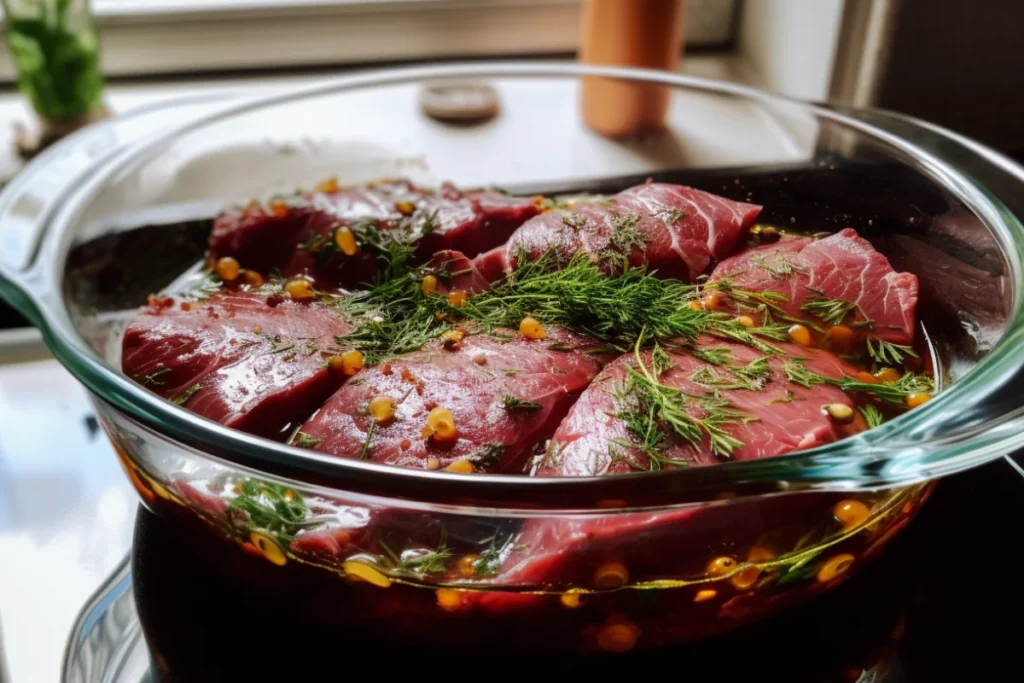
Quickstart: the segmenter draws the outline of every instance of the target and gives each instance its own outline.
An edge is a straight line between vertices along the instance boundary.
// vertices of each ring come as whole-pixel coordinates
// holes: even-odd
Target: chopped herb
[[[770,325],[764,325],[749,329],[755,335],[778,341],[789,341],[789,329],[791,326],[787,324],[774,324]]]
[[[507,449],[507,445],[502,443],[488,443],[480,446],[470,455],[467,458],[479,471],[485,471],[499,463],[502,456]]]
[[[857,307],[857,303],[835,298],[827,298],[821,290],[812,289],[814,296],[801,305],[801,310],[818,318],[828,325],[836,325],[842,322],[848,314]]]
[[[752,361],[744,367],[734,370],[733,373],[737,376],[747,380],[754,386],[751,388],[761,389],[772,373],[766,357],[762,357]]]
[[[663,455],[666,436],[663,430],[671,430],[671,434],[694,446],[701,444],[705,434],[709,437],[711,452],[720,457],[728,458],[736,448],[744,444],[724,430],[725,425],[748,421],[750,417],[732,408],[728,401],[719,397],[692,397],[677,389],[663,385],[642,361],[639,344],[634,349],[638,369],[630,368],[625,386],[618,397],[626,407],[615,416],[626,422],[626,429],[636,441],[640,450],[648,456],[652,469],[660,469],[662,464],[679,464]],[[689,413],[690,406],[699,407],[704,416],[698,419]]]
[[[661,218],[666,225],[674,225],[681,219],[687,215],[684,210],[674,207],[672,208],[663,210],[657,214],[659,218]]]
[[[234,518],[239,522],[244,522],[249,528],[267,531],[284,540],[286,544],[300,529],[321,523],[321,520],[307,519],[308,509],[301,495],[289,488],[278,484],[251,479],[245,479],[238,486],[238,495],[230,500],[231,508],[246,513],[240,518]]]
[[[515,376],[521,373],[521,369],[515,368],[506,368],[501,371],[508,376]]]
[[[329,238],[328,237],[315,232],[311,232],[305,241],[298,245],[297,249],[315,252],[320,250],[320,249]]]
[[[771,404],[784,404],[793,402],[795,400],[805,400],[800,398],[791,390],[787,389],[783,397],[774,399],[768,403]]]
[[[438,210],[435,210],[425,216],[420,227],[420,234],[415,238],[419,239],[439,229],[440,225],[438,218]]]
[[[496,533],[484,541],[490,544],[479,554],[479,558],[473,563],[474,576],[482,578],[492,577],[496,575],[514,548],[514,536],[511,532],[505,536]]]
[[[617,214],[610,219],[611,231],[607,245],[598,260],[614,273],[628,268],[628,259],[634,250],[645,251],[647,246],[647,237],[641,232],[636,227],[642,217],[638,214]]]
[[[587,220],[586,216],[576,213],[564,214],[562,220],[563,225],[575,231],[585,227]]]
[[[532,411],[541,409],[543,406],[539,403],[523,399],[510,394],[504,394],[501,399],[504,408],[509,411]]]
[[[932,379],[926,376],[908,372],[897,380],[891,382],[873,383],[861,381],[851,377],[833,378],[822,375],[809,370],[804,366],[802,359],[791,359],[785,363],[784,369],[789,381],[809,389],[814,385],[827,384],[835,386],[846,392],[864,392],[891,404],[904,405],[904,399],[911,394],[924,392],[929,393],[935,390]]]
[[[570,352],[574,350],[573,346],[569,344],[560,342],[555,342],[546,346],[550,350],[560,352]]]
[[[585,255],[578,255],[562,268],[558,268],[557,254],[547,254],[533,261],[520,253],[518,269],[495,283],[490,290],[473,297],[458,312],[489,327],[517,327],[522,317],[531,316],[544,323],[573,328],[618,351],[624,351],[634,346],[638,339],[643,347],[656,340],[693,339],[701,332],[710,332],[747,342],[767,352],[778,349],[757,340],[741,325],[725,314],[713,311],[694,311],[687,305],[696,288],[676,281],[660,279],[642,269],[631,268],[611,277]]]
[[[296,347],[296,343],[292,341],[276,339],[271,339],[271,348],[266,353],[266,355],[271,355],[280,353],[294,349]]]
[[[651,358],[652,364],[652,369],[656,376],[660,377],[663,373],[675,365],[670,355],[662,348],[660,344],[656,344],[652,350]]]
[[[805,268],[797,266],[780,254],[776,253],[774,258],[771,262],[762,254],[756,254],[749,257],[747,262],[766,272],[772,277],[778,279],[783,279],[791,275],[795,272],[803,273],[807,272]]]
[[[918,359],[918,355],[910,345],[899,345],[876,338],[868,337],[867,342],[867,351],[870,357],[876,362],[889,365],[900,365],[904,363],[906,355]]]
[[[877,407],[869,404],[868,405],[864,405],[859,408],[867,423],[868,429],[872,429],[880,425],[884,422],[884,417]]]
[[[781,586],[800,581],[809,579],[817,573],[819,567],[811,564],[825,549],[810,551],[800,559],[785,568],[777,580],[777,585]]]
[[[315,448],[320,442],[319,438],[300,431],[296,435],[292,445],[300,448],[309,449]]]
[[[717,347],[715,348],[694,349],[692,352],[694,356],[704,361],[714,365],[725,365],[731,360],[731,352],[729,348],[725,347]]]
[[[383,539],[378,540],[383,550],[384,549],[395,564],[394,569],[399,572],[422,574],[435,574],[447,571],[447,562],[452,556],[452,550],[446,546],[446,534],[442,528],[438,546],[434,549],[413,549],[402,552],[401,556],[397,557],[385,543]]]
[[[361,450],[360,459],[365,460],[369,459],[371,452],[372,439],[375,433],[377,427],[376,422],[371,422],[366,434],[365,440]]]
[[[180,406],[185,406],[188,402],[197,392],[201,390],[202,386],[199,382],[191,386],[181,393],[173,398],[172,402]]]
[[[173,371],[171,369],[166,367],[145,375],[138,379],[138,380],[142,386],[147,386],[152,385],[156,386],[166,384],[162,381],[158,381],[158,378]]]
[[[204,299],[220,290],[223,285],[223,281],[211,270],[207,270],[203,274],[197,281],[195,285],[190,289],[189,294],[197,299]]]

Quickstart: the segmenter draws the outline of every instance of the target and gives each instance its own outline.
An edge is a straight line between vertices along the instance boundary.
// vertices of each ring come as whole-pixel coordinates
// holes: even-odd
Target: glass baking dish
[[[440,66],[382,71],[243,101],[199,100],[175,103],[89,128],[41,156],[0,195],[0,293],[41,329],[54,355],[93,393],[100,418],[144,504],[190,538],[197,562],[302,619],[303,626],[446,647],[500,642],[503,648],[598,653],[658,647],[718,634],[829,590],[854,573],[910,522],[938,478],[1004,455],[1024,442],[1017,390],[1024,352],[1021,345],[1022,170],[993,151],[924,123],[884,112],[847,110],[789,100],[740,86],[664,73],[537,63]],[[147,392],[118,371],[122,327],[150,293],[170,290],[202,257],[212,215],[232,201],[290,191],[333,175],[346,184],[401,174],[420,184],[495,186],[520,195],[613,191],[652,176],[763,204],[766,220],[827,232],[854,226],[900,269],[916,273],[921,282],[920,314],[945,390],[924,406],[870,431],[824,447],[770,459],[623,476],[542,479],[409,470],[328,456],[227,429]],[[582,127],[575,102],[583,75],[665,86],[673,92],[666,132],[623,141],[606,140]],[[439,79],[487,79],[500,95],[501,114],[485,124],[448,126],[423,117],[416,110],[419,87]],[[516,554],[538,552],[560,565],[559,580],[541,584],[518,581],[494,569]],[[386,553],[338,551],[357,529],[389,540]],[[631,536],[573,535],[577,522],[596,519],[638,530]],[[838,522],[834,509],[855,499],[870,511],[853,525]],[[529,540],[524,531],[541,520],[560,530],[554,538]],[[259,503],[241,515],[233,502],[243,495]]]

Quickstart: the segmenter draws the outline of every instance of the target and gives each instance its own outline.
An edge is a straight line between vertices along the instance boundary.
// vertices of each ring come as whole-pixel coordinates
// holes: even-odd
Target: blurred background
[[[1024,3],[947,0],[90,0],[2,0],[6,47],[0,50],[0,185],[10,180],[27,160],[58,138],[93,121],[162,102],[217,91],[243,92],[310,82],[349,72],[397,64],[467,60],[547,59],[648,66],[733,81],[801,98],[896,110],[941,124],[1022,160],[1024,153],[1024,54],[1016,44]],[[4,304],[0,307],[0,681],[54,681],[68,628],[83,601],[126,552],[136,500],[115,465],[82,389],[49,358],[36,332]]]

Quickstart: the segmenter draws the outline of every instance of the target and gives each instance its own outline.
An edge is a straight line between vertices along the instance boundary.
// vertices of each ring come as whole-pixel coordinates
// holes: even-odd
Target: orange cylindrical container
[[[579,54],[580,62],[588,64],[678,70],[681,64],[686,0],[584,0],[582,12],[582,33]],[[670,95],[667,87],[622,82],[613,79],[585,77],[582,84],[582,113],[585,124],[597,132],[611,136],[624,136],[663,128]]]

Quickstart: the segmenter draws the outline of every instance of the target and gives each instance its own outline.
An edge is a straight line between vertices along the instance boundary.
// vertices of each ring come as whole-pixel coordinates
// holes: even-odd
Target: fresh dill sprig
[[[166,384],[164,382],[156,379],[164,375],[172,372],[171,368],[165,367],[163,368],[135,379],[143,386],[147,386],[152,385],[157,386]]]
[[[609,220],[611,231],[605,248],[598,256],[598,262],[613,275],[629,269],[629,259],[634,251],[645,252],[648,241],[645,234],[636,228],[641,218],[639,214],[632,213],[628,214],[615,214]]]
[[[749,263],[769,274],[772,278],[779,279],[784,279],[796,272],[803,273],[807,272],[806,268],[801,267],[794,264],[782,255],[776,254],[776,258],[770,264],[764,254],[754,254],[747,259]]]
[[[687,215],[682,209],[675,207],[662,210],[656,215],[667,225],[673,225],[683,218]]]
[[[320,442],[319,438],[300,431],[297,434],[292,444],[298,448],[311,449],[315,448]]]
[[[368,460],[371,454],[372,440],[377,428],[377,424],[375,421],[370,423],[360,454],[360,460]]]
[[[199,383],[195,383],[173,398],[172,402],[180,406],[185,406],[197,392],[202,389],[202,385]]]
[[[771,400],[768,404],[785,404],[790,403],[796,400],[803,400],[796,395],[792,390],[787,389],[783,397]]]
[[[541,409],[543,406],[539,403],[523,399],[511,394],[504,394],[500,399],[505,410],[512,411],[533,411]]]
[[[881,425],[884,421],[884,417],[877,407],[868,403],[858,408],[864,417],[869,430]]]
[[[466,459],[470,461],[478,471],[485,471],[500,463],[501,458],[508,447],[505,443],[484,443],[473,451]]]
[[[400,556],[395,553],[385,541],[383,537],[378,537],[378,543],[395,571],[400,573],[427,574],[436,574],[443,573],[448,570],[447,563],[454,553],[447,545],[446,531],[442,528],[438,544],[435,549],[411,549],[403,551]]]
[[[731,350],[726,347],[717,347],[713,348],[694,348],[691,353],[697,358],[713,365],[724,365],[730,362],[731,356]]]
[[[534,260],[528,260],[521,252],[517,269],[494,284],[490,290],[470,298],[457,312],[490,328],[505,327],[516,328],[524,317],[533,317],[544,323],[572,328],[619,351],[630,349],[639,338],[644,346],[654,341],[684,337],[691,340],[715,324],[733,324],[724,314],[689,309],[688,304],[695,287],[675,281],[658,279],[643,269],[630,268],[613,277],[602,271],[599,265],[585,254],[575,255],[563,268],[558,268],[557,255],[549,252]]]
[[[749,421],[750,417],[732,408],[728,400],[718,396],[692,397],[680,390],[662,384],[656,375],[658,368],[664,361],[653,361],[649,369],[642,360],[639,342],[634,349],[637,368],[630,367],[625,385],[618,397],[625,407],[615,416],[626,422],[626,429],[637,442],[636,446],[647,455],[652,469],[657,469],[666,461],[663,451],[667,435],[661,430],[668,430],[677,437],[694,446],[698,446],[707,434],[711,452],[722,458],[729,458],[735,449],[744,444],[723,429],[726,425]],[[694,417],[689,411],[697,407],[704,417]]]
[[[777,341],[790,341],[789,330],[792,325],[774,323],[773,324],[757,326],[749,329],[752,334]]]
[[[577,213],[567,213],[563,215],[562,220],[563,225],[575,231],[579,230],[585,226],[587,222],[587,219],[585,215]]]
[[[899,345],[879,339],[876,337],[868,337],[866,344],[868,355],[876,362],[888,365],[899,365],[903,364],[907,356],[915,358],[919,357],[912,347],[908,345]]]
[[[501,568],[509,554],[515,548],[514,544],[515,534],[511,533],[504,535],[497,533],[483,541],[489,545],[479,553],[479,557],[472,564],[475,577],[486,578],[495,576]]]
[[[829,384],[837,387],[846,393],[863,392],[892,404],[903,405],[907,396],[916,393],[929,393],[934,391],[934,383],[930,377],[909,372],[895,381],[875,383],[861,381],[850,377],[834,378],[825,376],[807,369],[802,359],[794,358],[785,362],[784,371],[790,381],[806,388],[822,384]]]
[[[251,528],[270,532],[282,540],[289,541],[302,528],[318,524],[323,520],[307,519],[308,509],[301,495],[289,488],[278,484],[252,479],[246,479],[235,484],[238,495],[230,500],[229,505],[236,513],[228,517],[238,523],[242,523]]]
[[[849,313],[857,307],[855,303],[835,298],[828,298],[821,294],[817,294],[801,305],[801,310],[815,316],[823,322],[830,325],[837,325],[843,321]]]
[[[219,291],[223,286],[223,280],[212,270],[205,270],[195,283],[188,290],[187,295],[197,300],[202,300]]]
[[[752,361],[742,368],[733,370],[733,374],[748,381],[753,386],[750,388],[761,389],[771,376],[771,370],[767,357],[762,357]]]

